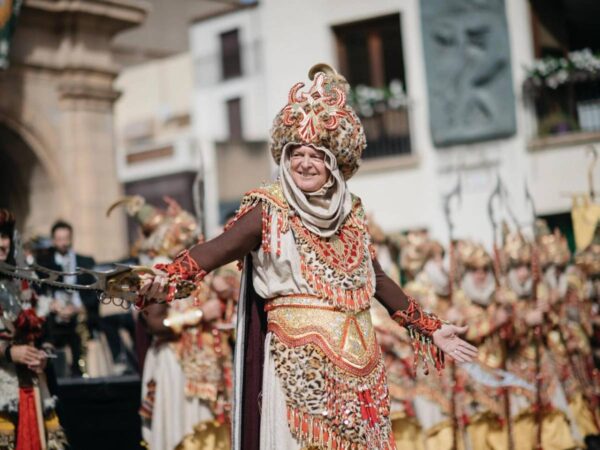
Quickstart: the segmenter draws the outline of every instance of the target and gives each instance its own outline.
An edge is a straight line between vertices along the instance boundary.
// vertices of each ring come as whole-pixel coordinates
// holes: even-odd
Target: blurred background
[[[600,174],[594,150],[600,138],[600,2],[591,0],[331,0],[0,0],[0,207],[14,211],[23,240],[36,255],[53,246],[51,227],[59,218],[72,225],[71,236],[76,252],[93,257],[97,268],[114,261],[134,261],[139,225],[121,210],[106,217],[107,208],[124,195],[142,195],[149,204],[162,205],[166,195],[197,216],[207,237],[217,235],[225,218],[236,209],[244,192],[273,177],[275,167],[267,148],[271,119],[285,103],[291,85],[307,79],[307,71],[315,62],[328,62],[346,76],[352,87],[350,99],[363,121],[368,141],[361,168],[350,182],[351,190],[362,198],[370,214],[387,234],[424,230],[444,243],[451,237],[445,212],[447,194],[459,186],[462,198],[453,208],[453,238],[468,237],[490,246],[494,238],[487,209],[488,198],[502,179],[504,200],[519,226],[530,228],[536,215],[564,232],[574,250],[571,207],[583,193],[590,202],[596,202],[593,179]],[[66,427],[75,448],[94,448],[89,436],[102,436],[102,448],[136,448],[138,437],[139,368],[133,355],[133,333],[127,324],[120,327],[117,345],[95,334],[101,328],[83,327],[84,360],[88,341],[107,356],[100,362],[85,361],[80,374],[71,368],[73,353],[56,362]],[[100,310],[98,321],[129,312]],[[113,421],[103,420],[110,411]]]

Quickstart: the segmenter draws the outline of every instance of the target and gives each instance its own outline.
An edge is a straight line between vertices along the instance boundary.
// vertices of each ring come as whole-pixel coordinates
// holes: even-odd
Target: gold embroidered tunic
[[[364,213],[359,199],[354,197],[352,211],[337,233],[331,239],[322,239],[308,231],[288,207],[279,185],[275,183],[250,193],[243,199],[240,214],[262,202],[262,242],[260,248],[252,252],[253,266],[252,280],[256,292],[265,299],[269,333],[273,333],[270,350],[278,378],[289,382],[282,383],[286,399],[288,422],[292,435],[303,445],[315,445],[330,448],[354,445],[358,449],[365,449],[376,442],[377,448],[394,448],[389,425],[389,398],[379,345],[376,340],[369,311],[370,299],[374,293],[375,280]],[[297,389],[293,383],[289,383],[292,373],[300,385],[314,384],[318,389]],[[298,361],[308,361],[306,365],[299,367]]]

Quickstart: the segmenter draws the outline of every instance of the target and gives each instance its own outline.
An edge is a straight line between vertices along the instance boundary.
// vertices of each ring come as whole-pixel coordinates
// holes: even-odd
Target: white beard
[[[496,286],[494,277],[492,273],[488,271],[484,284],[481,286],[476,285],[474,281],[473,275],[471,272],[467,272],[463,277],[461,283],[461,287],[467,297],[473,302],[483,306],[488,306],[492,301]]]
[[[527,298],[531,297],[532,293],[532,289],[533,281],[531,276],[522,285],[517,278],[516,270],[511,268],[508,272],[508,282],[510,289],[516,293],[519,298]]]

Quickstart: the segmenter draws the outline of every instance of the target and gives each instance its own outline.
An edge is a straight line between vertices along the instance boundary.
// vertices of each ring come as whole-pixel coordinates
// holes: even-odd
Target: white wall
[[[530,110],[525,107],[521,89],[526,67],[533,59],[528,1],[506,0],[506,13],[509,26],[512,74],[516,98],[517,133],[509,138],[439,149],[433,147],[429,127],[426,78],[423,53],[418,0],[382,0],[367,2],[360,0],[263,0],[257,8],[196,24],[191,31],[192,48],[216,48],[206,43],[218,38],[219,31],[238,26],[249,27],[248,33],[261,42],[263,64],[256,77],[204,91],[197,84],[195,102],[199,120],[197,131],[200,136],[222,136],[224,124],[220,110],[226,92],[244,92],[249,98],[244,125],[250,136],[266,138],[271,119],[285,103],[289,89],[297,81],[307,81],[307,70],[318,61],[338,65],[332,26],[400,12],[403,38],[408,94],[411,99],[411,141],[417,163],[399,169],[397,165],[377,170],[360,170],[350,182],[351,189],[363,198],[367,211],[372,212],[384,230],[391,231],[416,227],[428,227],[434,236],[444,242],[449,238],[443,211],[442,196],[453,188],[458,178],[462,180],[463,194],[460,208],[455,208],[455,237],[471,237],[490,245],[492,237],[487,211],[487,201],[499,174],[508,186],[511,205],[521,223],[531,222],[531,217],[524,195],[526,181],[529,186],[539,213],[566,212],[570,207],[569,200],[561,193],[586,190],[587,160],[582,146],[531,152],[526,149],[533,124]]]
[[[219,232],[218,190],[215,147],[214,143],[228,139],[228,123],[226,103],[229,99],[240,98],[242,110],[242,131],[244,140],[265,140],[268,124],[264,108],[265,86],[264,71],[262,59],[262,45],[260,16],[254,7],[194,24],[190,30],[190,46],[194,67],[193,126],[194,134],[199,145],[205,167],[205,182],[206,190],[205,207],[207,235],[210,237]],[[221,81],[220,34],[238,28],[241,48],[242,76]]]

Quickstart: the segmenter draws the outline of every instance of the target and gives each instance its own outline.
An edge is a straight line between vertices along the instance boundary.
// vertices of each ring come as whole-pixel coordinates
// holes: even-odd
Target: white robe
[[[156,383],[156,388],[152,419],[149,425],[144,423],[142,427],[142,435],[151,450],[172,450],[182,441],[185,436],[193,433],[195,426],[202,422],[213,420],[213,414],[205,403],[197,398],[185,397],[185,376],[174,352],[169,345],[165,344],[160,346],[152,346],[147,353],[143,372],[142,399],[146,396],[148,383],[153,379]]]

